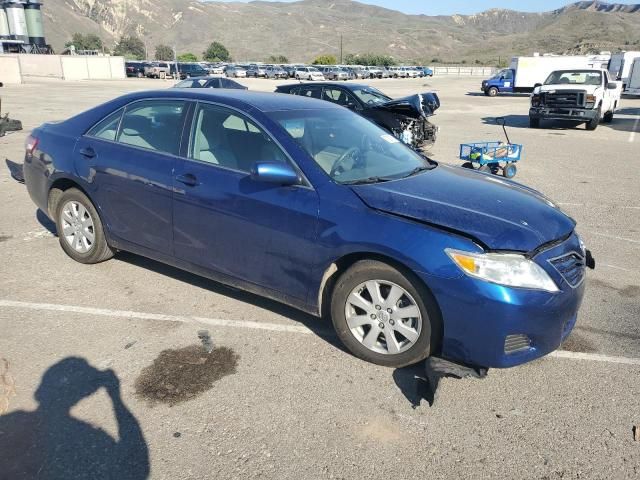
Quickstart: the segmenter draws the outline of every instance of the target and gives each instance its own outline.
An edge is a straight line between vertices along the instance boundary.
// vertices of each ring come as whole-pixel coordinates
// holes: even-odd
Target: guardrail
[[[496,73],[498,69],[491,67],[481,67],[459,66],[448,66],[444,67],[432,67],[435,76],[442,75],[471,76],[478,76],[489,77]]]

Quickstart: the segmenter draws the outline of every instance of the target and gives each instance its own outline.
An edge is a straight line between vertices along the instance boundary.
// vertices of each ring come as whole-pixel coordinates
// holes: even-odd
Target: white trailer
[[[640,95],[640,58],[636,58],[633,63],[630,69],[627,86],[625,93],[629,95]]]
[[[629,79],[630,71],[635,59],[640,58],[640,51],[628,51],[612,54],[608,69],[613,78],[623,83],[623,89],[626,89]]]
[[[511,62],[511,68],[515,73],[515,89],[533,89],[537,83],[542,84],[553,71],[560,70],[567,70],[585,68],[596,68],[600,61],[594,56],[534,56],[530,57],[514,57]]]

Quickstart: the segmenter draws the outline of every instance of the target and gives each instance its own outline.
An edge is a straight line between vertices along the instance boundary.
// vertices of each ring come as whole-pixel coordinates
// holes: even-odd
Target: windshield
[[[319,72],[319,70],[317,68],[313,67],[309,67],[308,70],[310,72]]]
[[[267,114],[283,128],[315,161],[335,182],[343,184],[375,183],[403,178],[434,167],[434,163],[419,155],[397,139],[368,120],[345,109],[326,109],[321,110],[287,111],[271,112]]]
[[[373,87],[356,87],[351,90],[363,103],[370,105],[376,105],[388,102],[392,99]]]
[[[545,82],[545,85],[601,85],[602,81],[602,73],[598,71],[555,71],[557,72],[552,72]]]

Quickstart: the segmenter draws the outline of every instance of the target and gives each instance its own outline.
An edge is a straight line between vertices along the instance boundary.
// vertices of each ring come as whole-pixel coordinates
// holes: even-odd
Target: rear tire
[[[67,255],[79,263],[90,264],[100,263],[113,257],[115,252],[107,243],[100,217],[89,198],[78,189],[70,188],[62,193],[58,199],[55,215],[56,224],[60,245]]]
[[[338,336],[346,347],[356,356],[366,361],[385,366],[397,368],[413,364],[425,359],[435,350],[437,345],[434,340],[439,339],[440,316],[435,300],[428,290],[410,274],[405,274],[382,262],[371,260],[363,260],[356,263],[341,275],[337,281],[332,295],[331,306],[332,321]],[[363,294],[359,298],[364,299],[363,308],[353,308],[354,303],[349,300],[358,291]],[[400,320],[402,309],[411,308],[412,314],[420,316]],[[375,285],[381,297],[377,300],[369,294],[368,285]],[[392,345],[399,348],[398,353],[388,353]],[[400,296],[391,293],[403,291]],[[364,342],[372,343],[371,347],[366,346]],[[366,338],[373,333],[376,337]],[[376,319],[367,320],[376,315]]]
[[[613,111],[605,113],[605,114],[602,121],[604,123],[610,123],[613,121],[614,113]]]

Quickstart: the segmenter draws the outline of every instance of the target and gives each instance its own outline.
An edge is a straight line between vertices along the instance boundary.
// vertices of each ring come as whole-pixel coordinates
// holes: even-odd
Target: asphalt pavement
[[[516,180],[542,191],[578,221],[578,230],[597,260],[596,270],[588,272],[587,291],[576,329],[557,353],[516,369],[490,370],[486,379],[443,379],[435,403],[429,405],[422,366],[394,370],[367,364],[346,353],[327,322],[282,305],[125,252],[107,262],[89,267],[73,262],[60,250],[52,223],[31,203],[24,186],[12,180],[3,164],[0,177],[0,414],[0,479],[17,478],[11,471],[17,458],[29,478],[81,478],[82,469],[103,473],[105,478],[284,479],[472,478],[593,479],[640,478],[640,425],[640,99],[625,98],[613,122],[589,133],[581,126],[556,125],[534,130],[528,128],[528,96],[487,97],[479,93],[480,78],[442,78],[369,82],[394,97],[435,89],[443,104],[432,121],[442,129],[430,155],[439,161],[456,165],[459,143],[503,139],[494,117],[505,116],[511,141],[525,145]],[[172,81],[133,79],[108,82],[39,82],[0,88],[3,110],[23,121],[26,130],[0,138],[0,159],[21,163],[27,131],[45,121],[59,120],[131,90],[169,87]],[[272,91],[279,81],[240,80],[252,89]],[[47,464],[45,453],[57,444],[74,447],[55,451],[56,465]],[[209,358],[205,352],[206,329],[214,348]]]

